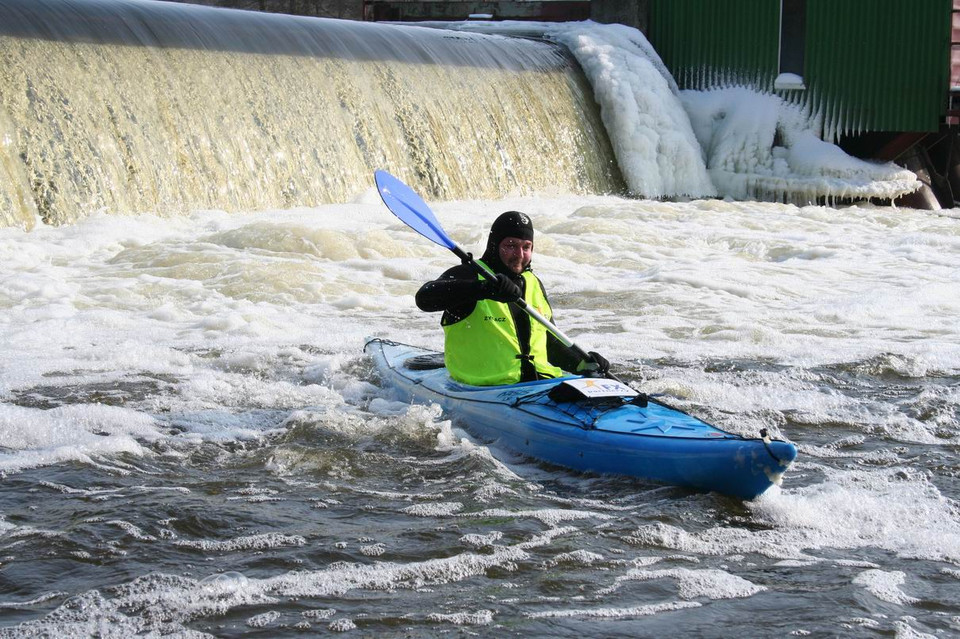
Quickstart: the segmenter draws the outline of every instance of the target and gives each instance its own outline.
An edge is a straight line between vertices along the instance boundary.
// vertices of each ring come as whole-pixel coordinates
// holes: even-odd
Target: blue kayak
[[[439,404],[448,416],[480,438],[542,461],[580,471],[626,475],[668,484],[721,493],[743,499],[754,499],[779,480],[797,454],[793,443],[771,439],[764,433],[753,439],[729,433],[622,385],[613,396],[587,397],[582,387],[604,387],[606,380],[591,380],[574,376],[502,386],[468,386],[452,380],[443,366],[442,353],[380,339],[371,339],[364,350],[372,357],[384,386],[396,390],[402,401],[423,404]]]

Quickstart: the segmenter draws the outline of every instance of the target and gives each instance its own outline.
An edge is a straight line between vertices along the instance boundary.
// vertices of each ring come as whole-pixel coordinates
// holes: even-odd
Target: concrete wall
[[[602,23],[619,23],[636,28],[647,34],[649,20],[650,0],[592,0],[591,7],[591,20]]]
[[[358,20],[364,19],[364,0],[165,0],[172,2],[181,2],[242,9],[324,17],[329,17]],[[650,0],[591,0],[590,19],[603,23],[619,23],[637,28],[646,33],[648,24]],[[443,15],[431,16],[436,19],[444,19]],[[477,1],[478,6],[485,3]],[[516,3],[523,4],[523,0]],[[516,16],[504,16],[512,18]]]
[[[308,16],[361,20],[363,16],[363,0],[165,0],[169,2],[178,2],[230,8]]]
[[[489,15],[494,20],[576,21],[589,19],[591,6],[590,0],[391,0],[367,0],[364,9],[364,19],[376,21],[427,21],[432,20],[455,21],[466,20],[472,15]]]

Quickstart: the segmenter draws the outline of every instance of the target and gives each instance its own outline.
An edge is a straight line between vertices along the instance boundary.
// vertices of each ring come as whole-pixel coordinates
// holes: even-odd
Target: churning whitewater
[[[754,434],[762,426],[798,444],[800,456],[779,487],[750,503],[617,477],[583,475],[530,462],[479,440],[433,408],[404,405],[382,389],[361,349],[368,335],[440,347],[438,317],[416,311],[412,292],[451,264],[451,255],[397,222],[370,189],[350,204],[234,215],[211,211],[178,218],[94,216],[66,228],[0,229],[0,328],[4,354],[0,368],[0,575],[0,637],[89,635],[299,636],[319,630],[388,636],[430,636],[452,632],[517,636],[803,635],[950,634],[960,630],[960,522],[957,453],[960,417],[960,336],[958,332],[960,229],[956,215],[872,207],[835,208],[711,201],[662,203],[605,197],[526,198],[432,203],[446,231],[470,251],[481,249],[490,220],[503,209],[525,210],[538,226],[534,267],[547,285],[560,325],[584,347],[606,353],[621,377],[731,431]]]

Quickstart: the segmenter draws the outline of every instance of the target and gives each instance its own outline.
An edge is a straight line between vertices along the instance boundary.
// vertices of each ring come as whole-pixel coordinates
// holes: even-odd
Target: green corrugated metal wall
[[[682,88],[700,89],[718,85],[737,84],[751,84],[770,89],[777,74],[779,38],[779,0],[652,0],[649,27],[649,39]]]
[[[944,115],[949,81],[949,49],[952,0],[807,0],[804,71],[805,91],[776,92],[824,116],[824,138],[865,131],[937,131]],[[719,86],[744,85],[771,92],[778,70],[780,0],[651,0],[649,38],[682,88],[701,89]]]

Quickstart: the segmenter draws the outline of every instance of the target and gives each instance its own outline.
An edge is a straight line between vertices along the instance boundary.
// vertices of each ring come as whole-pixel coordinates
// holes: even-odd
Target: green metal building
[[[960,198],[960,178],[951,189],[950,169],[959,162],[954,130],[949,127],[952,0],[647,0],[647,36],[682,89],[702,90],[721,86],[746,86],[775,93],[822,116],[824,139],[835,141],[854,155],[896,161],[924,175],[940,202],[947,207]]]

